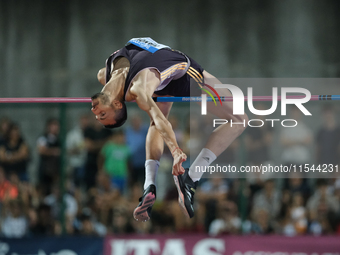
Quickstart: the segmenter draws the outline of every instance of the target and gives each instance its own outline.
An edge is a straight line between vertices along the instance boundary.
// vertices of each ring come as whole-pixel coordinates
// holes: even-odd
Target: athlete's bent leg
[[[209,137],[206,144],[188,170],[187,168],[183,175],[178,176],[174,176],[175,183],[179,193],[179,202],[182,209],[190,218],[194,216],[194,210],[193,206],[194,200],[194,196],[197,184],[204,172],[196,172],[196,166],[209,166],[232,142],[245,130],[245,125],[237,124],[232,127],[228,125],[222,125],[216,128]],[[222,119],[232,120],[234,122],[243,123],[247,123],[248,119],[247,115],[233,115],[233,106],[232,102],[223,102],[221,107],[216,107],[213,102],[207,102],[207,110],[214,115]],[[215,84],[221,84],[221,82],[209,73],[205,71],[203,73],[205,83],[214,87]],[[232,96],[228,89],[216,89],[216,90],[220,96]]]
[[[209,137],[207,142],[201,152],[190,167],[189,174],[193,181],[198,181],[204,173],[194,171],[196,166],[209,166],[223,151],[227,149],[232,142],[245,130],[248,121],[248,117],[246,114],[242,115],[233,115],[233,103],[229,101],[224,101],[226,102],[222,102],[222,106],[218,105],[217,107],[213,102],[207,102],[207,111],[211,113],[221,119],[227,119],[228,121],[232,120],[233,123],[239,123],[232,126],[228,125],[221,125],[214,130]],[[205,83],[214,87],[215,84],[222,84],[219,80],[208,72],[205,71],[203,72]],[[233,96],[228,89],[216,89],[216,90],[220,96]]]
[[[143,196],[140,198],[140,202],[133,214],[134,218],[139,221],[146,221],[150,219],[151,210],[156,198],[156,189],[155,182],[158,169],[159,165],[159,161],[163,153],[164,147],[164,143],[163,139],[155,127],[151,119],[150,125],[146,139],[146,151],[145,174],[145,179]],[[173,103],[169,102],[165,103],[157,102],[158,106],[166,118],[169,114]]]

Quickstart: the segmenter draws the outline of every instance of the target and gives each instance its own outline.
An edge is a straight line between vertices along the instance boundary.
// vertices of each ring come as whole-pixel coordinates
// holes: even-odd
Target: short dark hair
[[[53,117],[52,117],[46,120],[46,127],[47,127],[53,124],[59,124],[59,120],[57,118]]]
[[[126,122],[127,118],[127,111],[126,104],[124,102],[120,102],[122,103],[122,108],[118,110],[115,111],[116,115],[115,114],[115,119],[116,123],[113,125],[104,125],[105,128],[111,129],[116,128],[121,126]]]
[[[91,101],[92,100],[99,98],[101,99],[103,104],[106,104],[108,101],[108,97],[105,93],[101,92],[95,94],[91,97]]]

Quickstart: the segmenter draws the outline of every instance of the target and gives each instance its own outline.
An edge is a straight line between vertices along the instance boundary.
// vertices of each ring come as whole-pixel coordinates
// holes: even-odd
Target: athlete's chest
[[[159,72],[157,70],[150,68],[146,68],[141,71],[133,78],[128,87],[126,91],[125,97],[125,101],[133,101],[135,100],[135,96],[133,92],[132,91],[134,90],[143,91],[150,96],[158,96],[154,94],[154,92],[159,85],[161,81]]]

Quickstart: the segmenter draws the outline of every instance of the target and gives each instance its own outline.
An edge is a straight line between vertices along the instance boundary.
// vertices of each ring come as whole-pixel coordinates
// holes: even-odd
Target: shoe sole
[[[181,190],[179,180],[177,176],[173,176],[176,187],[178,191],[178,196],[179,194],[178,200],[180,207],[185,215],[189,218],[190,218],[189,214],[185,206],[184,200],[184,196]]]
[[[152,207],[155,201],[155,196],[154,194],[150,192],[145,197],[141,205],[136,208],[133,213],[133,216],[135,220],[144,222],[150,220],[150,217],[147,210],[148,210],[148,208]]]

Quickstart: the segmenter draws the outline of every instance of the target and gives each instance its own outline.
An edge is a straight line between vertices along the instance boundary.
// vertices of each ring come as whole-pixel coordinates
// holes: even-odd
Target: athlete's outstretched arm
[[[160,81],[156,80],[153,80],[153,78],[147,77],[147,73],[146,75],[140,75],[138,80],[134,84],[131,88],[130,91],[135,97],[136,102],[141,109],[148,113],[152,121],[151,125],[154,125],[156,129],[159,133],[167,145],[172,154],[174,158],[173,169],[173,174],[175,175],[184,174],[184,168],[182,167],[182,163],[186,160],[187,156],[180,150],[178,144],[176,140],[175,134],[170,123],[161,111],[146,88],[144,83],[148,82],[152,88],[152,83]]]

